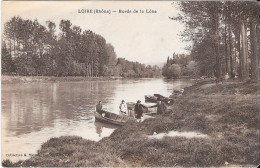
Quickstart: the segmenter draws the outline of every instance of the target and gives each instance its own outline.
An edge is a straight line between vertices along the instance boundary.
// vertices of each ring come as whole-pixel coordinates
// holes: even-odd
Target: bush
[[[173,64],[167,68],[167,78],[176,78],[180,77],[181,73],[181,67],[180,66],[176,64]]]

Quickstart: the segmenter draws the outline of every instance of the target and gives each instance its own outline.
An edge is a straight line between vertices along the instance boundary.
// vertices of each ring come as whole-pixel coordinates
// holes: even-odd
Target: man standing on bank
[[[142,109],[142,105],[140,100],[138,100],[135,106],[134,110],[136,115],[136,119],[141,119],[143,113]]]
[[[160,100],[160,98],[157,98],[157,104],[153,106],[152,106],[149,108],[157,107],[157,114],[163,114],[166,110],[167,108],[165,103]]]

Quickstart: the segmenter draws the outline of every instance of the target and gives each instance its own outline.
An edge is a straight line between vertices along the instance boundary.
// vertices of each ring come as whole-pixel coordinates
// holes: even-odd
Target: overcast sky
[[[117,2],[107,1],[93,1],[89,2],[83,1],[72,2],[66,1],[61,2],[57,1],[47,2],[40,1],[20,2],[6,2],[2,2],[2,23],[4,23],[14,16],[20,16],[24,19],[37,19],[40,23],[45,25],[45,21],[50,20],[56,22],[56,29],[58,30],[59,26],[58,26],[61,19],[68,19],[73,23],[71,24],[79,26],[84,30],[89,29],[102,36],[110,43],[114,46],[118,57],[122,57],[132,61],[136,61],[147,64],[153,64],[165,62],[168,56],[171,56],[173,52],[178,53],[183,53],[187,52],[184,50],[186,43],[181,41],[178,35],[183,28],[182,24],[171,20],[167,17],[176,15],[178,12],[172,4],[172,2],[167,1],[159,2],[152,1],[148,2],[132,1],[121,1]],[[158,11],[156,14],[143,13],[133,14],[135,13],[127,14],[118,13],[104,14],[86,14],[78,13],[78,9],[102,9],[114,11],[118,11],[120,9],[125,10],[130,9],[133,13],[133,9],[142,10],[150,9]]]

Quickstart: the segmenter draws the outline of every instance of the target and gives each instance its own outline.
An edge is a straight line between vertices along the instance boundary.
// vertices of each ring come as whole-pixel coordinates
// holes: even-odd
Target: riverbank
[[[148,119],[141,123],[130,122],[114,131],[110,137],[105,138],[98,142],[87,140],[80,137],[67,137],[53,138],[44,143],[36,156],[28,160],[12,163],[9,161],[4,161],[2,166],[41,166],[46,167],[53,166],[73,167],[77,166],[89,167],[96,166],[100,167],[104,166],[108,167],[115,166],[125,167],[148,166],[225,166],[233,165],[254,166],[260,163],[259,154],[259,102],[259,83],[253,82],[242,83],[232,81],[217,85],[212,81],[203,81],[186,88],[184,93],[164,115],[152,119]],[[173,131],[192,133],[198,133],[206,136],[200,137],[192,136],[189,138],[181,136],[167,136],[160,138],[152,138],[161,133],[165,133]]]
[[[45,76],[10,76],[2,75],[1,79],[2,83],[24,83],[39,82],[43,83],[44,82],[61,82],[78,81],[105,81],[121,79],[123,77],[90,77],[72,76],[63,77]]]

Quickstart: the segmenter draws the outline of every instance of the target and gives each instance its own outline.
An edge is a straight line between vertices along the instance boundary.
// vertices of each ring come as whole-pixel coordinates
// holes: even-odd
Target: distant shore
[[[122,79],[122,77],[91,77],[73,76],[60,77],[50,76],[12,76],[2,75],[1,80],[2,83],[8,83],[6,84],[13,83],[23,83],[40,82],[61,82],[78,81],[106,81],[113,80]]]
[[[146,78],[126,78],[119,76],[100,77],[92,77],[74,76],[66,76],[62,77],[50,76],[24,76],[2,75],[1,78],[1,82],[2,84],[17,83],[25,83],[42,82],[40,83],[49,82],[66,82],[89,81],[109,81],[123,79],[148,79]],[[202,79],[197,79],[187,76],[182,76],[182,77],[174,79],[173,78],[171,79],[164,78],[164,79],[169,80],[188,79],[193,80],[200,80]],[[148,78],[151,79],[159,79],[157,78]]]
[[[118,167],[152,167],[157,166],[170,167],[174,166],[188,167],[193,166],[197,167],[208,166],[231,166],[235,167],[240,166],[256,166],[260,161],[258,148],[260,148],[258,126],[259,121],[258,114],[259,86],[257,82],[251,82],[225,81],[224,84],[217,84],[212,80],[202,80],[189,87],[185,88],[184,94],[177,99],[173,105],[169,107],[166,113],[155,118],[148,119],[141,123],[133,122],[129,122],[124,126],[118,128],[108,137],[96,142],[73,136],[65,136],[57,138],[52,138],[42,145],[36,156],[25,161],[21,161],[14,163],[8,160],[3,161],[3,166],[27,167],[31,166],[52,167],[109,167],[113,166]],[[173,131],[179,133],[191,133],[194,137],[189,138],[181,136],[166,136],[158,139],[150,137],[162,134],[165,135]],[[196,137],[197,133],[202,136]]]

